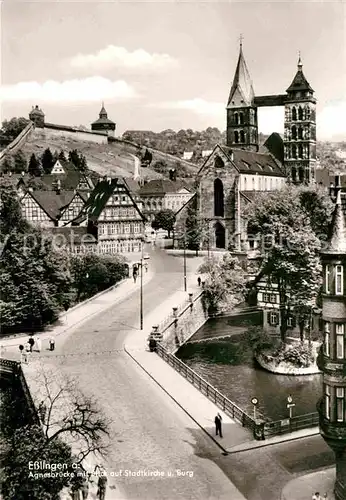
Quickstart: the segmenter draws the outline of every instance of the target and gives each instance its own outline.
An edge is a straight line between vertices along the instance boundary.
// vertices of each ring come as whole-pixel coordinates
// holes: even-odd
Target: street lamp
[[[140,271],[141,271],[140,274],[140,330],[143,330],[143,256],[144,242],[144,238],[142,238],[141,252]]]
[[[186,245],[185,232],[184,235],[184,268],[184,289],[185,293],[187,291],[187,287],[186,264]]]

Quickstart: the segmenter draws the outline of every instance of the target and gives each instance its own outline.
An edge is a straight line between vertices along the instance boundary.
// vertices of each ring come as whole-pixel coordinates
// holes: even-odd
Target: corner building
[[[324,329],[324,339],[317,362],[319,367],[323,374],[323,395],[318,404],[320,432],[323,438],[335,453],[336,467],[336,473],[335,494],[336,500],[346,500],[346,344],[345,340],[346,318],[346,225],[341,198],[341,191],[339,186],[337,190],[336,203],[328,243],[321,253],[323,268],[323,297],[322,314]]]

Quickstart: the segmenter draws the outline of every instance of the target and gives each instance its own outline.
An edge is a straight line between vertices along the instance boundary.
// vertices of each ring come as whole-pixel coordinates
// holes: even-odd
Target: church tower
[[[342,203],[340,177],[336,185],[336,204],[332,220],[330,236],[326,246],[321,252],[323,272],[322,319],[323,319],[324,339],[317,361],[318,366],[323,374],[323,396],[318,405],[320,434],[335,453],[336,465],[336,472],[335,495],[336,500],[344,500],[346,496],[346,335],[346,223]]]
[[[299,55],[298,66],[298,70],[289,88],[286,90],[287,94],[285,101],[284,142],[284,164],[289,180],[294,183],[308,184],[314,181],[315,174],[316,154],[316,100],[313,96],[313,90],[303,74],[301,59]]]
[[[230,93],[226,109],[227,111],[227,146],[234,148],[239,148],[254,151],[258,151],[258,136],[257,113],[257,108],[254,104],[254,92],[252,82],[250,76],[244,57],[242,49],[242,42],[240,42],[240,49],[238,61]]]

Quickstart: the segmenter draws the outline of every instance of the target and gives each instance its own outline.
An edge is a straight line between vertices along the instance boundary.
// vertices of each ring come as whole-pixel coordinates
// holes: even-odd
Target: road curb
[[[315,431],[315,432],[307,434],[303,436],[293,437],[286,439],[282,439],[278,441],[274,442],[261,442],[255,441],[253,446],[250,446],[246,448],[238,449],[230,449],[226,450],[227,454],[232,454],[244,452],[253,450],[254,449],[266,447],[284,443],[285,442],[289,442],[296,441],[302,439],[307,438],[321,434],[318,432],[320,431]]]
[[[158,380],[152,375],[148,371],[130,352],[124,344],[124,350],[135,363],[154,381],[172,400],[191,418],[210,439],[222,450],[223,454],[227,455],[228,453],[226,449],[197,421],[176,399],[172,396]]]

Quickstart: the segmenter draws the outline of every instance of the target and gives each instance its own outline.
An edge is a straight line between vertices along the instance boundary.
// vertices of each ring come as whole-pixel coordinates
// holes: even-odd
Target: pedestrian
[[[214,422],[215,422],[216,432],[216,436],[219,435],[220,435],[221,439],[223,437],[222,434],[222,418],[219,412],[215,417]]]
[[[86,500],[88,498],[89,490],[89,479],[87,476],[84,481],[81,488],[82,496],[83,500]]]
[[[312,496],[312,500],[322,500],[319,492],[314,492],[316,493]]]
[[[148,265],[146,262],[144,266],[145,268],[145,272],[148,272]]]
[[[324,500],[328,500],[328,496],[327,493],[324,493],[323,498]]]
[[[40,338],[37,336],[35,340],[36,342],[36,348],[37,352],[41,352],[42,347],[42,343]]]
[[[54,351],[55,347],[55,342],[54,338],[51,338],[49,341],[50,351]]]
[[[199,288],[201,285],[201,279],[199,275],[197,279],[198,283]]]
[[[32,352],[34,344],[35,344],[35,341],[33,337],[30,337],[28,341],[28,343],[30,347],[30,352]]]
[[[31,346],[29,342],[28,341],[25,345],[25,350],[27,353],[31,352]]]
[[[98,481],[97,498],[100,500],[105,500],[106,489],[107,479],[106,473],[104,469],[100,467],[100,475]]]

